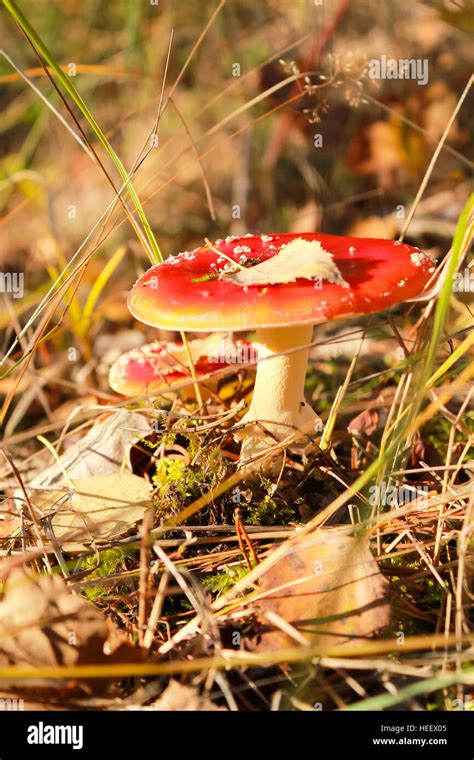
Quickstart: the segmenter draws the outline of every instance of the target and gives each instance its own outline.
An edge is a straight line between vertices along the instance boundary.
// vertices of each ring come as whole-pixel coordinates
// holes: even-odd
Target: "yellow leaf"
[[[125,531],[142,519],[146,510],[150,505],[152,486],[142,478],[127,472],[123,472],[110,475],[89,477],[73,480],[75,490],[68,503],[52,519],[52,525],[56,537],[61,540],[87,541],[94,537],[115,536]]]

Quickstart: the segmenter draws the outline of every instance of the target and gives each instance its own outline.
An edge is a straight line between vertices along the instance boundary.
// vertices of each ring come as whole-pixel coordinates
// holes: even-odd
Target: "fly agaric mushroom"
[[[156,341],[133,349],[123,354],[111,367],[109,373],[109,386],[118,393],[129,396],[164,395],[170,386],[186,379],[191,379],[186,351],[183,343],[163,341]],[[195,372],[198,378],[242,361],[241,357],[246,355],[251,344],[247,341],[231,341],[225,338],[224,334],[215,334],[203,339],[190,340],[188,344],[191,356],[194,362]],[[193,387],[191,383],[186,390],[191,393]],[[214,382],[210,381],[206,384],[211,388]]]
[[[434,271],[432,259],[418,249],[397,241],[305,233],[231,237],[170,258],[148,270],[138,279],[129,296],[128,303],[131,313],[143,322],[160,328],[191,331],[257,330],[258,363],[254,392],[250,407],[242,423],[256,423],[242,446],[241,459],[250,458],[269,446],[269,436],[262,436],[262,424],[275,440],[282,440],[299,428],[308,432],[320,420],[304,399],[304,384],[313,324],[380,311],[418,295]]]

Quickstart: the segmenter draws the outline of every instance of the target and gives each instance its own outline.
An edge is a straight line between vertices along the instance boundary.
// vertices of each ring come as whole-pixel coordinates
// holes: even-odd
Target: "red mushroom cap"
[[[163,328],[196,331],[238,330],[278,327],[314,323],[380,311],[418,295],[423,289],[434,270],[431,258],[420,250],[404,243],[383,239],[371,239],[308,233],[229,237],[214,246],[225,258],[206,246],[170,258],[146,271],[134,285],[128,300],[129,309],[136,318],[148,324]],[[325,251],[329,252],[349,287],[343,287],[335,282],[324,281],[316,283],[312,280],[300,278],[293,282],[243,287],[232,280],[216,278],[233,268],[227,258],[245,265],[254,260],[258,263],[273,257],[287,244],[298,239],[319,242]]]
[[[114,391],[128,396],[137,396],[164,393],[172,384],[191,377],[186,351],[182,343],[156,341],[125,352],[112,366],[109,373],[109,384]],[[189,341],[189,349],[194,362],[197,378],[227,366],[245,361],[247,350],[251,344],[246,341],[231,341],[222,334],[216,334],[208,338]]]

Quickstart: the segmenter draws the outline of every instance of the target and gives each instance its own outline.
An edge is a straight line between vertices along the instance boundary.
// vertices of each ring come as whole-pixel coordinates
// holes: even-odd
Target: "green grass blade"
[[[152,262],[157,263],[163,260],[160,249],[146,216],[130,176],[116,153],[108,141],[88,107],[70,80],[64,72],[50,51],[41,39],[13,0],[2,0],[3,4],[29,39],[45,61],[55,73],[58,79],[86,119],[97,138],[115,165],[131,197],[143,226],[144,231],[152,252]]]
[[[447,319],[453,284],[453,278],[461,262],[465,250],[464,242],[469,223],[474,211],[474,193],[468,200],[459,218],[453,242],[452,253],[447,267],[446,278],[441,289],[435,310],[433,328],[425,362],[423,364],[423,370],[420,381],[422,389],[425,386],[432,373],[438,348],[443,336],[444,327]]]
[[[341,711],[358,711],[381,710],[392,707],[414,697],[420,696],[453,686],[457,684],[466,682],[471,683],[474,673],[474,669],[460,670],[448,675],[444,676],[435,677],[414,683],[394,693],[384,693],[347,706],[341,709]]]

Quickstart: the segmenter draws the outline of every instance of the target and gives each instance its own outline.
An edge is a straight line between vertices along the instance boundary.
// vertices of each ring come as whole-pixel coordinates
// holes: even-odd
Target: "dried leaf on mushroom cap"
[[[280,251],[273,257],[248,268],[242,268],[237,272],[224,273],[224,278],[243,286],[252,286],[294,282],[298,279],[319,279],[336,283],[348,289],[349,285],[344,279],[331,254],[322,247],[320,241],[297,238],[282,247]]]

